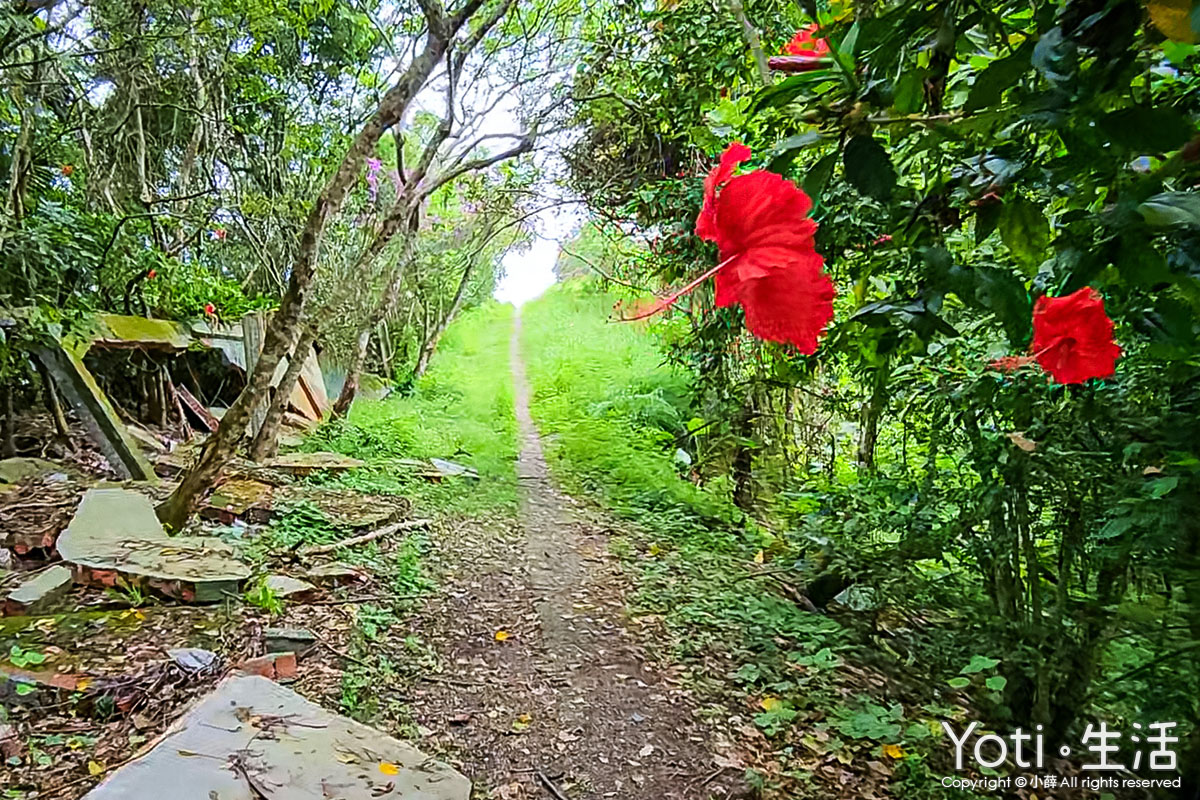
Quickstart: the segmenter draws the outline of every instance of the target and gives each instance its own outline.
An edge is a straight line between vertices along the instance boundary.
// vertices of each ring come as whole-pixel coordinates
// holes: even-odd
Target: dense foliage
[[[776,522],[782,563],[800,557],[807,582],[870,588],[870,605],[950,616],[904,644],[952,674],[975,652],[1002,659],[998,687],[978,695],[979,710],[995,725],[1040,724],[1061,739],[1099,716],[1122,722],[1200,718],[1195,698],[1175,676],[1200,674],[1200,529],[1188,512],[1198,502],[1200,251],[1197,60],[1190,30],[1162,22],[1163,5],[1072,0],[1048,4],[967,2],[749,3],[744,17],[701,3],[608,6],[585,80],[594,98],[579,113],[586,132],[572,158],[574,182],[603,219],[638,227],[652,243],[639,280],[680,286],[723,260],[697,234],[705,172],[730,142],[743,141],[754,153],[747,167],[776,173],[802,187],[815,203],[816,246],[837,286],[834,317],[813,355],[753,339],[754,322],[704,286],[674,304],[683,321],[661,331],[670,358],[695,375],[692,411],[706,423],[688,442],[703,481],[732,479],[728,494],[740,507]],[[1035,309],[1087,287],[1101,297],[1121,352],[1112,379],[1078,382],[1068,372],[1031,363],[1052,361],[1034,333]],[[792,56],[799,72],[764,74],[758,56],[781,54],[796,30],[813,23],[826,51]],[[1056,337],[1103,335],[1104,323],[1069,320]],[[1194,784],[1197,758],[1180,754]]]

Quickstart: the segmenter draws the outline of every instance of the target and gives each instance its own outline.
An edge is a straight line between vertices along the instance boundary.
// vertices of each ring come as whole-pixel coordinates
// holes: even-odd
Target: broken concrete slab
[[[358,468],[364,465],[364,461],[336,453],[326,452],[317,452],[313,453],[295,453],[279,456],[268,460],[264,466],[275,469],[284,470],[299,475],[306,475],[315,471],[340,471]]]
[[[82,355],[57,343],[50,345],[36,345],[30,350],[50,372],[55,382],[89,432],[90,436],[113,467],[122,477],[157,483],[157,477],[138,445],[118,416],[111,403],[83,362]]]
[[[317,645],[317,636],[309,630],[293,628],[268,628],[263,630],[264,646],[267,653],[278,653],[291,652],[302,655]]]
[[[341,585],[360,582],[366,582],[370,580],[370,574],[361,568],[340,562],[331,562],[331,563],[314,567],[308,570],[305,575],[308,580],[321,585]]]
[[[203,517],[217,520],[227,525],[240,518],[251,524],[260,524],[269,520],[272,515],[275,488],[269,484],[254,479],[233,479],[227,481],[215,490],[206,501],[200,512]]]
[[[406,497],[388,495],[366,495],[350,490],[343,490],[315,487],[305,484],[296,484],[280,490],[276,497],[278,504],[310,503],[318,508],[331,524],[339,527],[352,528],[375,527],[401,517],[410,512],[412,504]]]
[[[15,484],[34,478],[59,472],[64,472],[65,468],[52,462],[37,458],[19,457],[0,460],[0,486]]]
[[[58,539],[57,548],[64,561],[72,565],[79,580],[111,586],[120,578],[147,585],[174,597],[199,602],[217,602],[230,593],[237,595],[240,583],[250,576],[250,568],[235,559],[233,548],[218,539],[208,537],[168,536],[163,529],[148,498],[134,491],[107,488],[88,490],[71,523]]]
[[[317,587],[307,581],[285,575],[273,574],[267,576],[264,583],[267,588],[276,596],[280,598],[292,598],[315,592]]]
[[[472,784],[460,773],[403,742],[317,706],[289,689],[259,676],[234,676],[226,680],[168,730],[151,752],[123,766],[87,795],[88,800],[118,800],[169,795],[176,800],[260,800],[265,797],[312,800],[336,797],[345,800],[369,800],[382,796],[414,800],[468,800]]]
[[[72,572],[67,568],[57,564],[41,571],[35,576],[25,581],[8,594],[4,606],[4,614],[8,616],[44,614],[53,609],[58,602],[69,592],[73,584]]]

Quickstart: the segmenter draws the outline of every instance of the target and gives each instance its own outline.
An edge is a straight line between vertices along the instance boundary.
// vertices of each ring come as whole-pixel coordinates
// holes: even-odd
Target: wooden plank
[[[61,344],[33,346],[32,352],[46,367],[64,396],[71,405],[94,441],[116,471],[123,477],[142,481],[157,482],[157,476],[135,440],[118,417],[116,410],[83,362],[81,355],[67,350]]]
[[[209,432],[215,432],[221,422],[181,383],[176,389],[178,397],[188,409]]]

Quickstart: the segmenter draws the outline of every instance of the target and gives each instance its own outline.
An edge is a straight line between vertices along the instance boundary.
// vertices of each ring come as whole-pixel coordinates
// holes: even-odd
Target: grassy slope
[[[305,450],[332,450],[365,460],[366,467],[340,476],[312,480],[365,492],[403,495],[414,501],[414,516],[511,518],[517,507],[515,464],[517,445],[509,356],[513,309],[508,305],[490,304],[463,314],[447,331],[427,375],[417,383],[412,393],[375,401],[357,401],[347,419],[324,426],[306,440]],[[338,558],[365,566],[389,586],[395,597],[357,606],[347,649],[356,660],[349,663],[341,681],[340,710],[354,718],[418,736],[405,699],[397,690],[412,676],[431,669],[437,658],[417,634],[405,633],[402,622],[411,611],[411,597],[434,588],[425,559],[436,535],[416,531],[385,549],[373,542],[336,553]],[[347,533],[333,530],[314,509],[299,507],[277,519],[269,531],[266,551],[300,542],[322,543],[345,537]],[[441,457],[477,468],[480,481],[453,479],[438,484],[414,477],[397,460]]]
[[[517,504],[515,464],[517,445],[509,355],[513,307],[494,303],[466,312],[447,329],[430,369],[409,395],[396,395],[381,401],[358,401],[346,421],[329,425],[308,440],[306,449],[327,449],[365,459],[368,468],[339,479],[340,483],[355,488],[408,495],[429,510],[468,515],[495,512],[514,513]],[[396,464],[399,459],[422,459],[433,456],[476,467],[482,479],[465,492],[457,480],[438,484],[408,478]]]
[[[611,543],[637,580],[632,613],[661,616],[670,635],[671,657],[687,665],[701,696],[715,701],[709,710],[722,726],[754,725],[770,739],[760,771],[749,774],[775,797],[816,797],[828,794],[818,770],[834,756],[860,774],[868,761],[893,763],[894,754],[904,753],[889,779],[867,774],[865,781],[889,783],[892,794],[907,797],[965,797],[937,786],[937,775],[924,764],[932,724],[945,709],[903,706],[885,699],[878,685],[868,685],[849,664],[859,659],[851,632],[827,617],[804,612],[769,579],[750,578],[761,548],[771,541],[741,519],[724,494],[697,488],[681,476],[673,461],[673,444],[654,399],[687,393],[683,380],[665,367],[652,339],[636,327],[607,321],[614,299],[577,284],[557,285],[523,312],[523,348],[534,393],[532,413],[550,443],[548,456],[557,477],[570,489],[584,490],[637,525]],[[733,701],[743,712],[733,720],[720,698]],[[886,743],[903,748],[882,750]]]

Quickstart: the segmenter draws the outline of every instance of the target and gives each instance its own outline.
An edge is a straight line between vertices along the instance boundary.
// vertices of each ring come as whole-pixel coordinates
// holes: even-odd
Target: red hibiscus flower
[[[204,313],[208,316],[213,316],[216,310],[214,305],[211,303],[206,303],[204,307]]]
[[[1033,337],[1031,349],[1036,360],[1058,384],[1078,384],[1094,378],[1107,378],[1114,374],[1116,360],[1123,351],[1113,340],[1113,323],[1105,312],[1102,297],[1092,288],[1086,287],[1066,296],[1055,298],[1043,296],[1036,301],[1033,313]]]
[[[222,241],[226,239],[227,231],[223,228],[215,228],[212,232],[215,239],[219,241]]]
[[[73,174],[74,168],[72,164],[63,164],[60,169],[61,175],[65,177],[69,177]]]
[[[734,167],[751,156],[748,148],[737,142],[728,147],[706,180],[704,203],[694,230],[700,238],[717,242],[721,263],[637,318],[662,310],[710,276],[715,274],[716,306],[742,305],[748,330],[761,339],[791,344],[805,354],[815,353],[819,336],[833,315],[834,286],[823,270],[823,258],[815,251],[813,238],[818,225],[807,217],[812,202],[802,190],[775,173],[758,170],[734,178]]]
[[[149,280],[154,280],[157,276],[157,271],[154,269],[150,269],[146,274],[146,278]]]
[[[814,35],[820,30],[818,24],[814,23],[797,31],[792,39],[783,49],[784,54],[814,59],[828,56],[831,52],[827,41],[823,38],[818,38]]]

